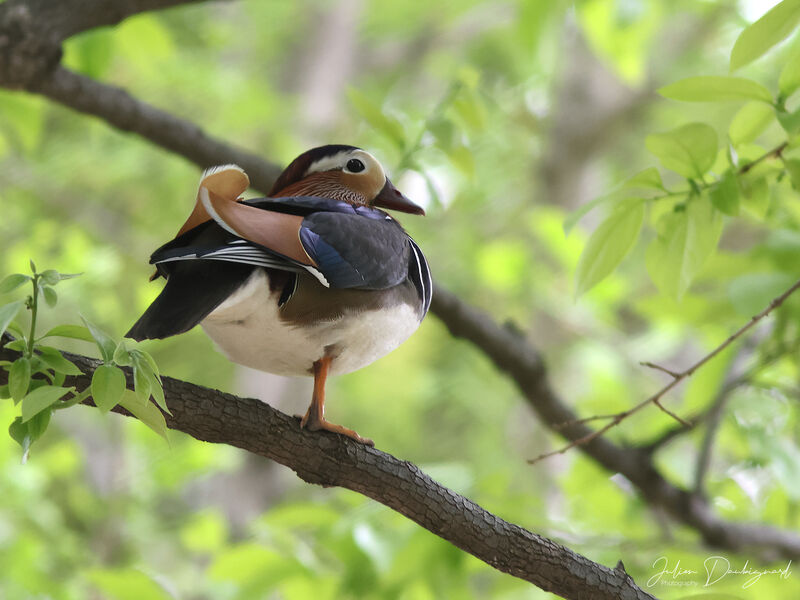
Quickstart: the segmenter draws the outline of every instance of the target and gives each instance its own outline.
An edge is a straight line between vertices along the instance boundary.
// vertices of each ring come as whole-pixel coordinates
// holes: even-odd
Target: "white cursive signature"
[[[742,585],[742,589],[746,589],[758,582],[763,575],[774,574],[778,575],[783,579],[788,579],[792,562],[790,559],[785,568],[781,569],[758,569],[750,568],[748,559],[745,561],[744,566],[740,569],[732,569],[729,560],[722,556],[715,556],[707,557],[703,563],[706,573],[706,581],[703,587],[708,587],[718,582],[728,575],[734,574],[750,576]]]

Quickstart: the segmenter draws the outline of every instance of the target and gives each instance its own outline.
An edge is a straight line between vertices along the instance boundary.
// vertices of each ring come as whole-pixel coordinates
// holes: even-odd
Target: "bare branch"
[[[242,398],[163,376],[165,396],[172,415],[165,414],[168,426],[203,441],[232,445],[287,466],[306,482],[326,486],[340,486],[360,493],[389,507],[493,567],[565,598],[582,598],[643,600],[654,598],[638,587],[624,571],[595,563],[557,543],[497,517],[473,502],[436,482],[411,463],[339,435],[301,429],[297,420],[255,399]],[[81,391],[90,386],[92,373],[100,363],[88,357],[63,353],[84,372],[81,376],[69,377],[66,384]],[[13,361],[20,356],[19,352],[1,349],[0,359]],[[132,370],[126,367],[127,385],[133,390]],[[0,385],[7,382],[7,372],[0,370]],[[129,414],[118,406],[116,413]],[[11,340],[5,335],[2,342]]]
[[[528,462],[533,463],[558,454],[562,454],[577,446],[584,445],[603,435],[608,431],[649,404],[654,403],[662,410],[677,420],[685,427],[690,427],[689,423],[665,408],[660,401],[662,397],[708,362],[718,355],[776,308],[783,304],[800,286],[800,279],[780,295],[772,300],[766,308],[752,318],[712,351],[685,370],[679,373],[673,373],[648,362],[647,366],[653,366],[668,373],[673,377],[672,381],[648,398],[631,408],[617,414],[605,425],[599,429],[572,441],[565,446],[554,451],[542,454]]]

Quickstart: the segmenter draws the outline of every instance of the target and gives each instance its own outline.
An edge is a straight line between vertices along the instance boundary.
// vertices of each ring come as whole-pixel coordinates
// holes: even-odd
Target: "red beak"
[[[395,210],[407,213],[421,215],[425,215],[424,209],[407,198],[397,189],[387,177],[386,182],[380,193],[375,198],[372,203],[374,206],[391,210]]]

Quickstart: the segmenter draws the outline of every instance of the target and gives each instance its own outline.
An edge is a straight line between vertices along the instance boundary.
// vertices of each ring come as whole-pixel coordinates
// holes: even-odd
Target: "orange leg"
[[[301,420],[300,426],[311,431],[325,430],[347,436],[359,442],[374,447],[373,441],[362,437],[354,431],[339,425],[333,424],[325,420],[324,415],[325,385],[329,368],[332,361],[331,357],[325,356],[313,364],[314,386],[311,403],[306,413]]]

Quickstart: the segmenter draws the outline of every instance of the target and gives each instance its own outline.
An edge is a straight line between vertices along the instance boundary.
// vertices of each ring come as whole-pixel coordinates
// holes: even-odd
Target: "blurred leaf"
[[[681,101],[706,102],[712,102],[732,100],[757,100],[768,103],[772,103],[772,96],[768,89],[756,82],[745,78],[725,76],[698,76],[683,79],[663,87],[657,90],[662,96]]]
[[[126,388],[119,404],[155,432],[168,441],[167,434],[167,428],[163,413],[151,401],[141,402],[134,392]]]
[[[610,195],[600,196],[584,204],[569,214],[563,223],[563,227],[565,235],[568,235],[577,223],[589,212],[598,206],[607,202],[611,202],[615,200],[619,200],[619,195],[608,194]]]
[[[55,290],[50,287],[44,286],[41,288],[43,295],[44,299],[49,308],[53,308],[57,303],[57,294]]]
[[[109,364],[99,365],[95,371],[92,378],[92,396],[96,405],[102,412],[106,413],[119,404],[126,389],[126,379],[124,373],[117,367]]]
[[[623,183],[623,188],[639,188],[652,189],[662,191],[665,189],[659,171],[654,167],[648,167],[632,176]]]
[[[800,132],[800,108],[791,113],[784,111],[777,111],[776,115],[779,122],[785,131],[791,136],[795,135],[796,133]]]
[[[40,274],[40,281],[47,285],[56,285],[60,280],[59,272],[53,269],[48,269]]]
[[[714,162],[717,150],[717,138],[716,133],[712,127],[703,123],[691,123],[679,127],[668,132],[648,135],[646,139],[646,146],[649,151],[659,158],[665,167],[689,178],[699,178],[708,171]]]
[[[70,361],[64,357],[60,351],[55,348],[44,346],[37,346],[40,353],[39,359],[55,371],[74,376],[81,375],[82,371]]]
[[[194,514],[191,519],[181,530],[180,535],[183,545],[189,550],[195,552],[216,552],[224,546],[227,535],[226,520],[216,512],[207,511]]]
[[[0,293],[8,293],[30,281],[32,277],[22,274],[11,274],[4,278],[0,283]]]
[[[789,174],[792,182],[793,187],[800,192],[800,159],[786,159],[784,163]]]
[[[134,366],[133,370],[134,376],[134,382],[135,392],[140,401],[144,403],[150,399],[151,393],[151,385],[150,380],[147,375],[146,371],[141,368]]]
[[[652,241],[646,252],[646,267],[653,281],[664,294],[680,300],[715,249],[722,231],[722,217],[707,198],[690,198],[684,210],[671,213],[663,218],[663,225],[657,238]]]
[[[127,348],[124,340],[121,340],[117,345],[113,355],[113,362],[120,366],[129,366],[133,364],[133,360],[130,353]]]
[[[753,316],[765,308],[772,299],[780,295],[793,284],[796,279],[785,273],[749,273],[738,277],[731,282],[728,288],[728,296],[732,304],[738,313],[745,316]]]
[[[29,431],[28,424],[22,422],[22,417],[16,417],[9,427],[8,431],[11,438],[17,442],[21,447],[23,452],[22,459],[22,463],[26,462],[29,452],[31,443],[34,441]]]
[[[750,143],[760,135],[772,121],[775,117],[775,110],[770,106],[761,102],[749,102],[741,107],[734,117],[729,128],[729,137],[734,146],[744,143]]]
[[[31,365],[30,361],[27,357],[23,356],[16,359],[9,370],[9,389],[12,397],[16,403],[23,399],[27,393],[29,386],[31,374]]]
[[[359,113],[370,125],[390,139],[401,152],[405,147],[405,132],[401,123],[395,118],[385,114],[379,106],[371,101],[366,95],[355,88],[350,88],[347,93],[348,97],[350,101]]]
[[[109,598],[115,600],[173,600],[171,596],[158,584],[142,572],[131,569],[108,569],[102,570],[96,569],[87,573],[88,580]]]
[[[787,98],[791,96],[800,86],[800,47],[790,55],[789,59],[781,72],[779,78],[779,90],[782,97]]]
[[[30,392],[22,401],[22,421],[26,422],[49,407],[75,388],[71,387],[67,388],[54,386],[42,386]]]
[[[105,28],[101,28],[77,34],[64,41],[64,56],[62,60],[64,65],[95,79],[100,79],[105,75],[112,61],[113,55],[115,32]]]
[[[730,69],[734,71],[758,58],[773,46],[789,35],[800,20],[800,0],[784,0],[772,8],[759,19],[744,29],[737,39],[731,52]]]
[[[576,296],[582,295],[614,270],[632,248],[638,238],[644,218],[644,202],[640,200],[634,200],[625,203],[615,209],[590,237],[581,255],[576,274]]]
[[[764,219],[769,208],[770,203],[769,186],[765,177],[743,177],[739,179],[742,192],[742,206],[751,214],[759,219]]]
[[[229,548],[218,554],[208,570],[208,574],[212,579],[232,581],[244,586],[252,585],[257,582],[259,588],[268,589],[277,582],[293,573],[298,571],[296,564],[289,560],[280,553],[253,543],[246,543]]]
[[[737,181],[736,174],[729,168],[720,179],[710,190],[709,194],[713,206],[725,214],[733,216],[738,216],[740,208],[739,187]]]
[[[12,303],[7,304],[0,307],[0,337],[5,332],[11,322],[25,303],[22,301],[17,301]]]
[[[93,339],[99,348],[104,362],[111,362],[116,348],[116,344],[113,339],[100,329],[88,321],[85,317],[81,316],[81,318],[84,322]]]
[[[456,96],[451,105],[456,114],[460,117],[467,126],[474,130],[480,131],[484,129],[486,124],[486,111],[480,98],[476,93],[464,90]]]
[[[76,325],[59,325],[49,330],[42,338],[53,337],[62,337],[81,340],[89,342],[93,342],[96,341],[87,327]]]

